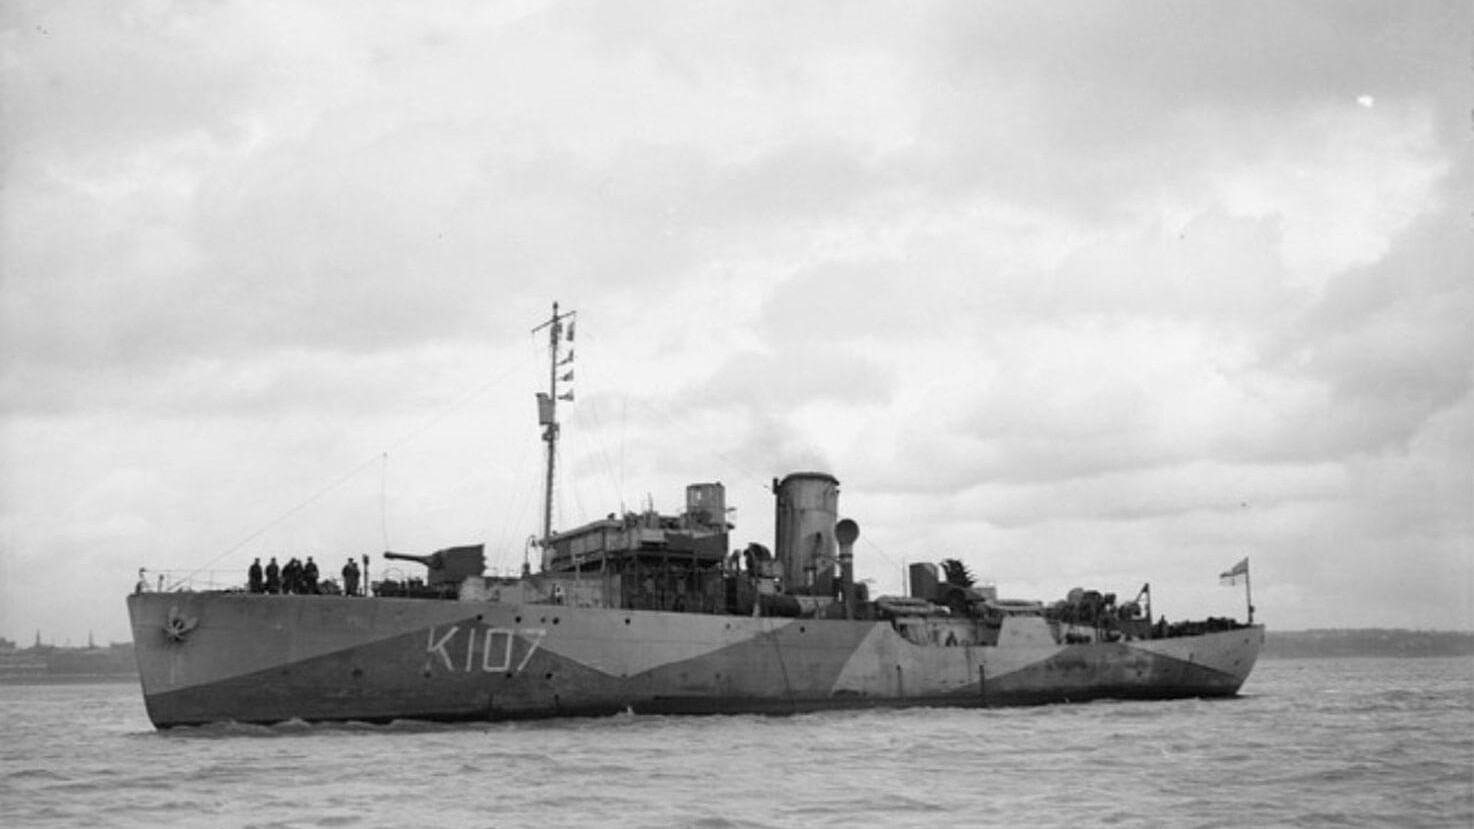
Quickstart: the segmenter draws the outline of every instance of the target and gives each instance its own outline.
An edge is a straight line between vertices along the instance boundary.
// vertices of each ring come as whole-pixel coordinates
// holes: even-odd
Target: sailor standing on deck
[[[265,586],[266,592],[273,594],[279,593],[281,588],[280,575],[280,570],[275,557],[272,557],[265,569]]]
[[[357,595],[357,590],[359,578],[359,569],[355,561],[352,557],[348,557],[347,562],[341,571],[345,587],[345,593],[350,596]]]
[[[318,590],[319,569],[309,554],[302,570],[302,584],[303,592],[310,594],[316,594]]]
[[[258,594],[263,592],[264,588],[264,582],[262,566],[258,556],[250,566],[248,572],[248,578],[249,592],[253,594]]]

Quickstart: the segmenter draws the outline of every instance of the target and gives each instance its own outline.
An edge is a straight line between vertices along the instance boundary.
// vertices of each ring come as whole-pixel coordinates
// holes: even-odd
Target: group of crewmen
[[[325,592],[319,582],[319,567],[309,555],[304,563],[294,556],[283,566],[279,566],[275,557],[271,557],[268,564],[263,567],[260,558],[256,558],[248,570],[248,591],[255,594],[316,594],[326,592],[337,593],[336,584]],[[361,570],[354,558],[349,557],[342,570],[342,592],[347,595],[358,595]]]

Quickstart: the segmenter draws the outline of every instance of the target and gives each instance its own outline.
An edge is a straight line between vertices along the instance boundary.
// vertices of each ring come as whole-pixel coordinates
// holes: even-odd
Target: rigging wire
[[[536,524],[536,515],[529,518],[540,491],[538,476],[541,470],[541,463],[532,457],[535,444],[530,441],[519,441],[521,448],[518,458],[511,468],[515,471],[513,478],[521,486],[515,486],[512,497],[504,502],[500,521],[496,555],[503,556],[508,552],[516,553],[518,559],[513,565],[519,564],[522,551],[520,545],[513,549],[513,540],[521,541],[526,534],[523,529]],[[492,531],[488,530],[487,537],[491,537]]]
[[[206,570],[223,558],[237,551],[344,484],[375,463],[380,459],[376,455],[369,458],[272,520],[200,566],[169,584],[165,590],[172,589],[190,580],[196,575]]]
[[[860,539],[866,546],[870,550],[876,553],[888,563],[893,569],[899,569],[902,574],[904,586],[906,562],[902,561],[899,562],[893,558],[882,548],[867,537],[862,534]]]
[[[607,414],[599,403],[604,400],[612,399],[612,395],[599,396],[588,389],[580,398],[584,405],[575,405],[569,420],[576,426],[582,424],[590,428],[571,430],[570,456],[592,456],[602,467],[603,476],[607,478],[622,511],[626,510],[625,483],[625,454],[628,435],[630,394],[618,393],[621,404],[618,461],[611,455],[605,424]],[[772,492],[772,479],[755,473],[732,456],[712,448],[708,438],[689,426],[689,419],[678,418],[673,409],[636,397],[633,402],[662,424],[690,438],[689,445],[700,447],[736,477],[767,491]],[[583,336],[592,349],[583,356],[580,378],[598,377],[597,366],[598,355],[605,353],[598,347],[600,340],[597,331],[586,331]],[[576,509],[585,514],[577,482],[557,489],[555,507],[562,517],[565,497],[571,497]],[[594,371],[590,371],[589,357],[595,361]],[[591,444],[584,441],[591,435],[596,437]],[[560,446],[559,459],[561,464],[563,452]]]
[[[552,525],[556,534],[557,528],[566,524],[563,497],[565,493],[570,493],[573,500],[576,515],[588,515],[583,507],[577,484],[573,484],[555,489],[554,500],[555,518]],[[564,448],[560,445],[555,451],[556,461],[561,469],[564,465]]]
[[[580,394],[581,405],[573,406],[569,421],[576,426],[581,424],[591,428],[572,429],[566,439],[569,457],[592,457],[608,480],[623,513],[625,509],[625,454],[628,430],[630,395],[618,394],[621,405],[618,462],[611,454],[605,429],[606,412],[601,407],[600,400],[612,399],[613,395],[599,396],[597,391],[584,386]],[[732,457],[711,447],[709,440],[688,425],[689,421],[677,418],[672,409],[635,398],[635,403],[662,423],[692,438],[691,445],[700,447],[738,477],[766,491],[772,491],[772,479],[755,473]],[[555,486],[554,507],[560,520],[565,514],[565,501],[571,498],[577,514],[588,515],[582,503],[582,492],[575,477],[567,486]],[[580,376],[587,384],[589,378],[599,376],[597,368],[598,355],[606,353],[599,348],[600,338],[596,331],[585,331],[583,337],[591,349],[581,357]],[[557,455],[559,466],[563,464],[565,453],[561,444]],[[584,441],[591,435],[596,436],[591,443]],[[589,358],[595,360],[591,372]]]
[[[395,451],[416,439],[457,411],[503,382],[514,373],[525,369],[525,362],[516,362],[443,408],[436,414],[402,435],[387,447],[371,456],[300,502],[264,524],[241,540],[171,583],[167,590],[188,582],[194,577],[268,532],[348,482],[376,463],[382,463],[387,470],[387,458],[390,452]],[[381,499],[387,485],[381,483]],[[387,524],[385,518],[384,531],[387,539]]]
[[[571,406],[570,423],[576,427],[569,432],[559,446],[557,459],[561,468],[566,457],[579,458],[592,458],[601,469],[602,477],[606,477],[613,497],[622,504],[624,500],[609,452],[600,405],[601,396],[597,386],[590,386],[590,380],[599,376],[598,370],[601,338],[596,332],[585,330],[584,334],[586,350],[580,359],[579,376],[581,383],[578,404]],[[554,506],[561,525],[568,514],[565,501],[571,498],[574,516],[586,517],[596,515],[584,505],[583,477],[568,477],[568,485],[557,488]]]
[[[503,503],[496,554],[503,563],[508,553],[516,557],[512,564],[519,567],[524,553],[524,538],[537,535],[538,530],[522,531],[530,525],[536,528],[538,517],[537,513],[541,498],[545,466],[541,458],[534,458],[534,449],[538,444],[533,441],[517,441],[521,448],[512,467],[513,495]],[[542,363],[546,346],[539,331],[532,330],[525,341],[524,363]],[[493,529],[487,529],[487,538],[493,537]],[[488,511],[486,521],[490,522],[491,516]]]
[[[615,472],[608,448],[603,421],[600,415],[599,398],[589,394],[583,406],[575,408],[572,420],[575,425],[583,424],[589,427],[583,430],[575,429],[575,449],[590,446],[584,436],[598,436],[592,443],[593,448],[583,453],[595,457],[599,464],[616,500],[623,502],[623,494],[619,488],[619,479]],[[584,508],[578,489],[575,485],[573,495],[576,507],[584,515],[590,515]]]

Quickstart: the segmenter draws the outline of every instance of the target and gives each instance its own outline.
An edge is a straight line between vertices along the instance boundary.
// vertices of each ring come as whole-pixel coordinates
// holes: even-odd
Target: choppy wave
[[[1474,824],[1474,660],[1408,659],[1262,662],[1239,699],[1212,701],[1118,702],[977,711],[941,709],[690,718],[624,715],[608,718],[500,724],[222,724],[155,732],[146,720],[136,686],[109,685],[0,688],[0,824],[7,826],[370,827],[416,825],[511,827],[583,826],[766,829],[771,827],[999,825],[1160,827],[1327,826],[1467,827]]]

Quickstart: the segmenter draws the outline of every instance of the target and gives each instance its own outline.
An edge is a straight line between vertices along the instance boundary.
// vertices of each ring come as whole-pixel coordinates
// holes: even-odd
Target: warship
[[[231,721],[267,724],[289,721],[499,720],[619,714],[781,714],[821,710],[919,706],[981,707],[1125,699],[1235,697],[1257,659],[1265,636],[1249,602],[1247,623],[1222,618],[1172,624],[1152,615],[1149,585],[1127,601],[1100,590],[1075,589],[1056,602],[1000,598],[995,587],[975,585],[960,560],[911,564],[906,595],[873,597],[853,572],[859,524],[838,512],[839,481],[827,471],[797,471],[773,481],[775,531],[771,548],[755,542],[733,551],[724,486],[715,482],[692,483],[679,514],[627,512],[558,532],[552,528],[552,498],[559,436],[558,403],[565,401],[575,314],[554,306],[551,318],[532,331],[549,334],[549,389],[536,395],[547,459],[539,569],[508,577],[485,574],[485,545],[454,546],[424,555],[384,552],[384,557],[425,567],[422,576],[381,579],[347,591],[331,581],[295,592],[254,584],[234,589],[150,588],[143,580],[127,599],[144,702],[157,728]],[[1248,579],[1247,558],[1223,577]]]

